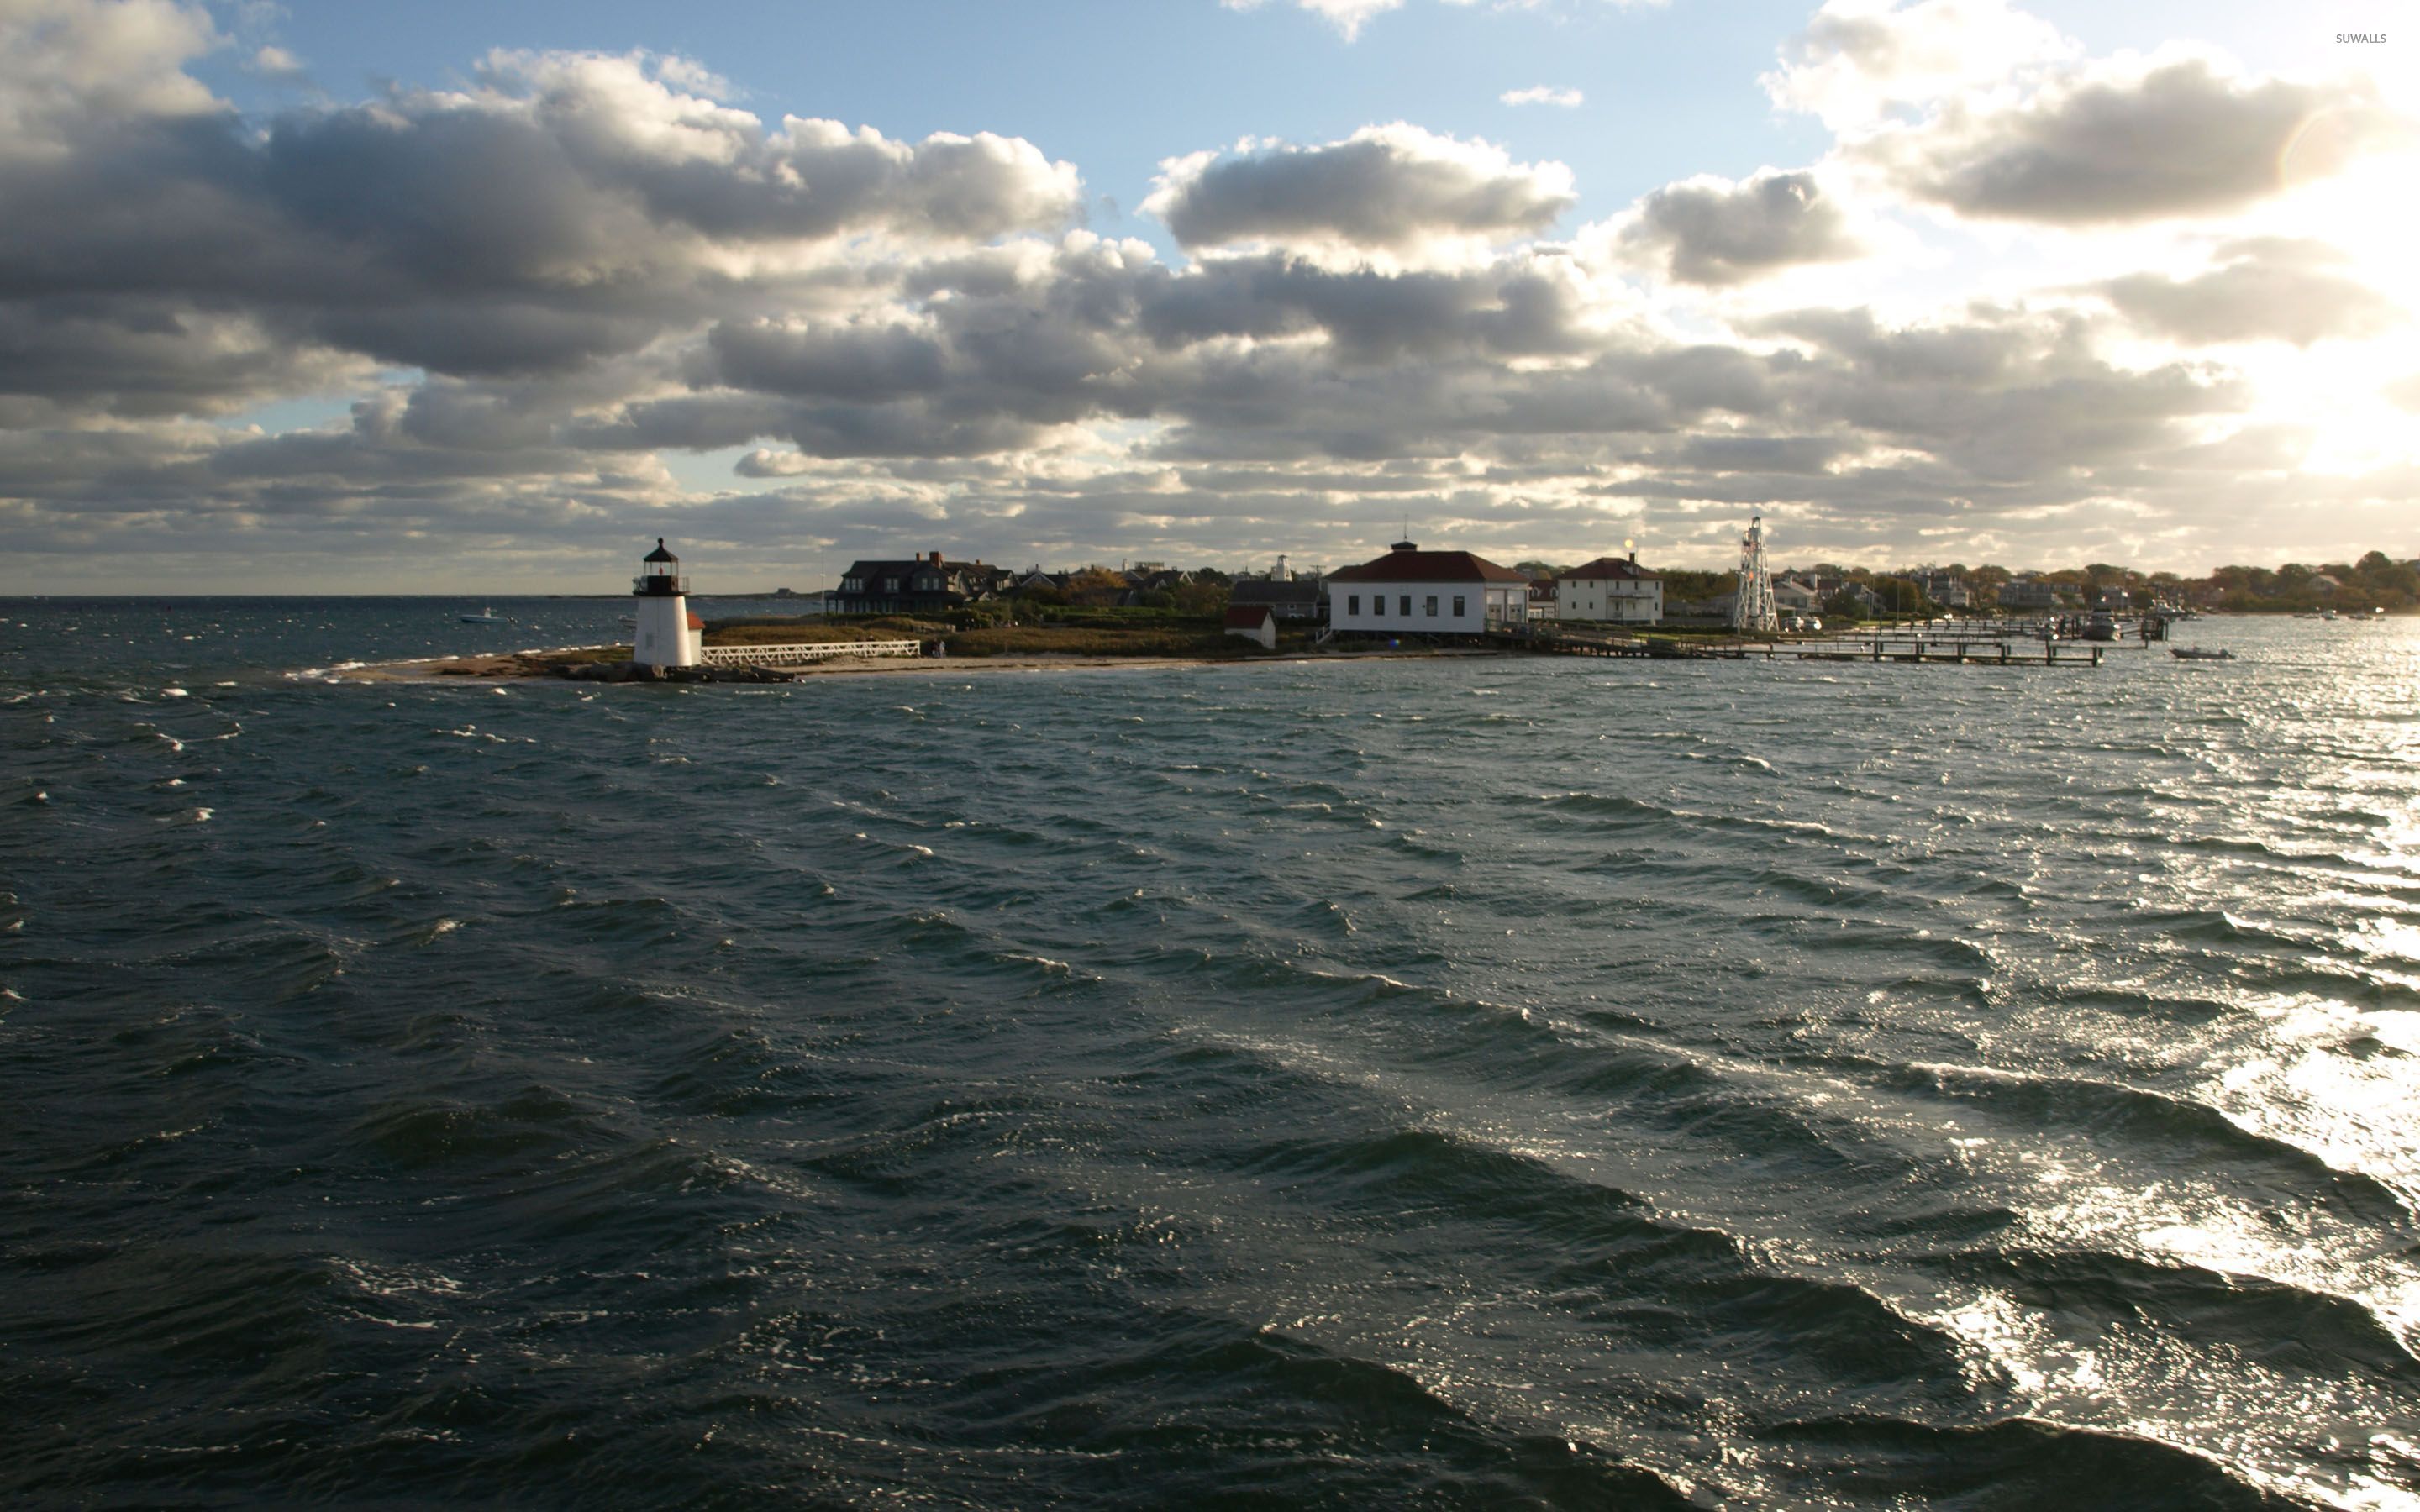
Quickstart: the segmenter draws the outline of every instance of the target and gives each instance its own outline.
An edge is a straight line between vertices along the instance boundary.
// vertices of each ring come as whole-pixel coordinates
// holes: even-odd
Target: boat
[[[2081,637],[2085,641],[2099,642],[2114,641],[2118,635],[2114,618],[2106,611],[2095,611],[2082,628]]]
[[[2170,648],[2172,656],[2185,660],[2234,660],[2231,651],[2225,648],[2206,648],[2195,646]]]
[[[507,623],[505,617],[496,614],[490,607],[484,607],[478,614],[463,613],[458,616],[459,622],[465,624],[501,624]]]

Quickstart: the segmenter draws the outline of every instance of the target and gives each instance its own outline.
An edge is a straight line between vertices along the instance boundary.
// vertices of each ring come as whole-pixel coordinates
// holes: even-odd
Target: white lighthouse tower
[[[680,667],[699,665],[702,661],[702,628],[693,627],[686,604],[686,579],[680,575],[678,560],[659,537],[656,548],[643,559],[643,572],[634,581],[634,595],[637,599],[633,661],[644,666]]]

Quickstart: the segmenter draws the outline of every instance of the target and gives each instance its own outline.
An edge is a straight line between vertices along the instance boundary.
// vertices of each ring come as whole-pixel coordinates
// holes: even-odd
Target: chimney
[[[939,550],[933,550],[928,553],[928,560],[931,564],[937,566],[942,563],[942,552]]]
[[[1637,556],[1636,549],[1632,549],[1629,553],[1628,560],[1632,565],[1636,565]]]

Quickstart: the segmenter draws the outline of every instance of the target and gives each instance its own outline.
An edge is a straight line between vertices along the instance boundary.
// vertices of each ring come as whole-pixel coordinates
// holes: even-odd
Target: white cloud
[[[1349,42],[1357,40],[1361,27],[1373,17],[1401,8],[1404,0],[1292,0],[1293,4],[1328,23]],[[1259,8],[1266,0],[1219,0],[1227,9],[1249,10]]]
[[[1932,101],[1995,85],[2044,65],[2074,59],[2082,49],[2051,24],[2001,0],[1921,0],[1903,6],[1889,0],[1830,0],[1784,49],[1780,67],[1761,80],[1777,105],[1816,114],[1836,129],[1853,129],[1879,118],[1895,106]]]
[[[1503,92],[1499,97],[1499,102],[1509,106],[1543,104],[1567,108],[1576,108],[1585,102],[1584,92],[1575,88],[1565,88],[1544,85],[1538,85]]]
[[[273,45],[264,45],[255,52],[247,66],[250,71],[258,76],[277,83],[299,84],[307,82],[307,70],[300,58],[287,49]]]

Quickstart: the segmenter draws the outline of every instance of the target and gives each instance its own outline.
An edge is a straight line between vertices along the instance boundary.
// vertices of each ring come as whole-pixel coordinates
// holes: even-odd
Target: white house
[[[1663,617],[1663,583],[1659,574],[1637,566],[1635,552],[1627,559],[1602,557],[1561,575],[1557,583],[1557,612],[1561,620],[1641,624],[1657,624]]]
[[[1250,639],[1266,650],[1274,650],[1277,642],[1277,623],[1274,611],[1266,605],[1231,606],[1224,614],[1224,634]]]
[[[1413,542],[1396,542],[1386,557],[1329,573],[1326,579],[1330,627],[1341,632],[1394,635],[1409,633],[1468,635],[1527,624],[1530,584],[1520,573],[1464,551],[1422,551]]]

